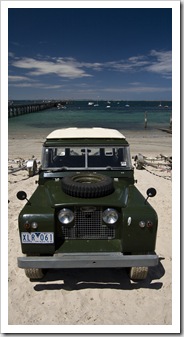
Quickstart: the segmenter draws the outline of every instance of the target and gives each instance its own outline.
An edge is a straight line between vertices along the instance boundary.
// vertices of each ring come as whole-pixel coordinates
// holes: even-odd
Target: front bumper
[[[53,256],[40,256],[18,257],[18,268],[39,268],[43,269],[62,268],[114,268],[133,267],[156,266],[159,261],[159,257],[155,253],[151,254],[143,255],[126,255],[118,252],[113,253],[60,253]]]

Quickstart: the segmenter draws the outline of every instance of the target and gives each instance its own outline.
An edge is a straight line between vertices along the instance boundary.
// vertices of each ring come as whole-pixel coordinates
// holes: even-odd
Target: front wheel
[[[142,280],[146,279],[146,278],[148,274],[148,267],[132,267],[131,266],[129,275],[131,280]]]
[[[42,269],[36,268],[27,268],[29,269],[25,269],[25,275],[30,279],[42,279],[44,277],[44,273]]]

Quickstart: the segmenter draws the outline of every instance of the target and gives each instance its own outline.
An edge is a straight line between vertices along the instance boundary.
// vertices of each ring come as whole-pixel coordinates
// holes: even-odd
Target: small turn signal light
[[[148,229],[149,228],[152,228],[153,226],[153,222],[149,220],[148,220],[146,225]]]
[[[30,225],[26,220],[26,223],[24,225],[25,229],[28,230],[30,229]]]

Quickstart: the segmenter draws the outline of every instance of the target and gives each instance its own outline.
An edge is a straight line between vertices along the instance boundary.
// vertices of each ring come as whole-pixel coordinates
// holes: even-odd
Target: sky
[[[8,8],[8,71],[9,75],[8,80],[9,84],[8,95],[9,100],[36,99],[94,99],[99,100],[103,99],[120,100],[152,100],[167,101],[172,99],[172,8],[26,8]]]

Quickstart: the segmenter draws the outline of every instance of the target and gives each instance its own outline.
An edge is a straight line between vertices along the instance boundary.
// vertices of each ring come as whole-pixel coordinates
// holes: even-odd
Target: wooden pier
[[[8,118],[19,116],[25,114],[27,114],[37,112],[55,107],[57,107],[58,104],[64,105],[66,104],[66,100],[65,102],[61,101],[44,101],[46,102],[32,103],[28,104],[16,105],[13,104],[8,106]]]

